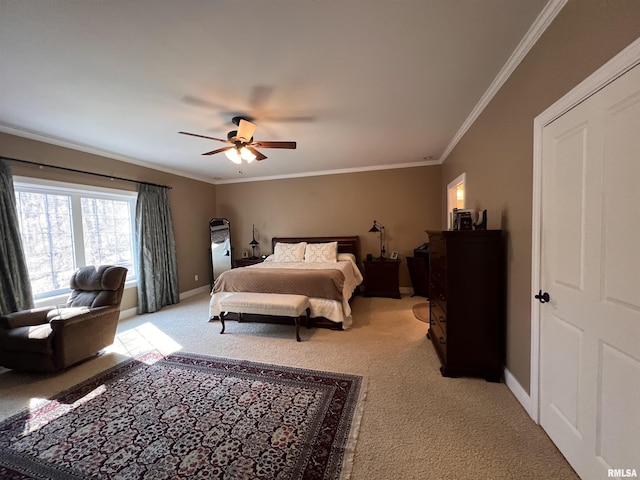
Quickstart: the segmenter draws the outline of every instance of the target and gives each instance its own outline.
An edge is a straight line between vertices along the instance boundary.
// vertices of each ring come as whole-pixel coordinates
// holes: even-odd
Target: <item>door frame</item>
[[[543,128],[607,85],[640,63],[640,37],[575,87],[534,119],[533,144],[533,185],[532,208],[532,276],[531,281],[533,296],[541,286],[541,281],[542,187],[542,152]],[[523,405],[534,421],[539,424],[540,408],[539,396],[540,344],[540,303],[532,300],[531,305],[531,352],[529,405]]]

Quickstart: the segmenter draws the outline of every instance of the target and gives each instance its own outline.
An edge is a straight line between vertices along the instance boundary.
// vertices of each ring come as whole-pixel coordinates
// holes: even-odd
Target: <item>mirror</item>
[[[212,269],[214,281],[223,272],[232,268],[232,251],[230,239],[230,222],[225,218],[214,218],[209,221],[211,244]]]

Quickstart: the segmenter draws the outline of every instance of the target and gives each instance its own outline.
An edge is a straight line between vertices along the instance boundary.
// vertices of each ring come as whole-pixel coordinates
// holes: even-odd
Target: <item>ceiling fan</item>
[[[257,126],[246,118],[242,117],[235,117],[231,120],[239,129],[228,132],[226,140],[222,139],[198,134],[181,131],[177,133],[219,141],[230,145],[207,152],[201,155],[212,155],[223,152],[227,158],[236,164],[241,164],[244,159],[248,164],[255,160],[263,160],[268,158],[256,149],[259,148],[267,148],[296,149],[296,142],[286,141],[254,141],[253,135]]]

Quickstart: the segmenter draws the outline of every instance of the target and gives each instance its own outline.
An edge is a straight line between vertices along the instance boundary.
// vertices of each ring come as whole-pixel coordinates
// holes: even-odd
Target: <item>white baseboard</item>
[[[199,287],[179,294],[180,300],[183,300],[190,297],[204,293],[206,293],[210,292],[211,287],[208,285],[204,285],[206,286]]]
[[[136,315],[137,311],[136,307],[134,307],[129,309],[120,311],[119,320],[119,321],[122,320],[130,318]]]
[[[184,300],[190,297],[201,294],[210,292],[210,286],[206,285],[201,287],[184,292],[180,293],[179,296],[180,301]],[[137,308],[133,307],[125,310],[121,310],[119,320],[129,319],[137,314]]]
[[[504,373],[505,383],[519,402],[535,422],[536,418],[533,414],[533,408],[531,398],[511,373],[505,367]]]

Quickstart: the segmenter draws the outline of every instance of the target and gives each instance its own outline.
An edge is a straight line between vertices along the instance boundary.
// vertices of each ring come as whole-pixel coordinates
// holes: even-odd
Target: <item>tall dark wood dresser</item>
[[[504,244],[501,230],[470,230],[466,231],[427,231],[430,243],[430,271],[429,282],[430,304],[430,325],[427,337],[431,339],[442,365],[440,371],[445,377],[470,376],[479,376],[493,382],[500,382],[504,358],[505,330],[505,269]]]

